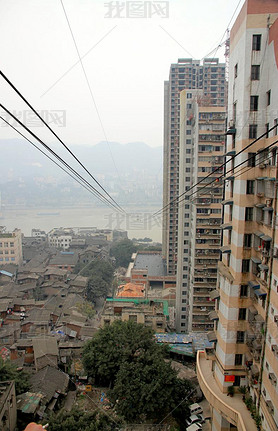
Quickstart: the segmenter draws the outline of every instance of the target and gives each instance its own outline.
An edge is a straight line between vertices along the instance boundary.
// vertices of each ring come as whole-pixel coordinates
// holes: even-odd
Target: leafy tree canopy
[[[112,283],[114,274],[114,269],[112,265],[108,262],[103,260],[96,259],[88,264],[84,264],[83,266],[79,264],[75,269],[77,273],[80,272],[84,276],[89,277],[88,285],[87,290],[87,298],[94,303],[96,299],[101,297],[105,298],[108,294],[112,287]]]
[[[104,327],[97,332],[93,339],[88,341],[84,348],[83,355],[83,361],[87,374],[94,377],[98,383],[106,385],[113,384],[120,367],[123,362],[132,362],[135,356],[143,353],[154,354],[159,354],[162,358],[164,355],[164,351],[160,346],[156,344],[153,338],[153,333],[152,329],[131,321],[125,322],[119,321],[115,321],[112,325]]]
[[[138,248],[134,245],[132,241],[128,239],[124,239],[124,240],[117,242],[113,244],[110,250],[110,255],[115,257],[116,261],[116,266],[119,267],[123,267],[127,268],[131,259],[132,254],[136,252]]]
[[[0,360],[0,381],[14,380],[15,382],[15,386],[16,394],[18,395],[25,392],[29,390],[30,386],[28,373],[25,372],[21,370],[18,370],[16,366],[10,361],[5,361],[5,363],[1,357]]]
[[[96,412],[84,412],[75,408],[68,412],[62,410],[57,414],[52,414],[49,421],[49,429],[52,431],[107,431],[118,430],[119,428],[112,418],[108,417],[108,415],[100,414]]]

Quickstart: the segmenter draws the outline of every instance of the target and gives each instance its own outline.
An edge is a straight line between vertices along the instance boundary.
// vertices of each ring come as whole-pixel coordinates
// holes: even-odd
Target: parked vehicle
[[[190,415],[194,415],[201,414],[203,413],[203,409],[202,408],[198,403],[195,403],[189,406],[190,414]]]
[[[205,419],[203,415],[202,414],[198,414],[196,415],[191,415],[186,421],[186,425],[189,426],[194,423],[204,423],[205,421]]]
[[[202,425],[198,423],[195,423],[186,428],[186,431],[202,431]]]

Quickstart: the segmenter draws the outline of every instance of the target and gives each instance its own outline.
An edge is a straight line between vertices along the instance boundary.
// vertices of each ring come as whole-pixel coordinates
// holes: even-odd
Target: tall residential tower
[[[222,203],[224,211],[222,258],[218,270],[219,297],[216,301],[214,334],[210,338],[216,340],[214,352],[199,352],[197,358],[197,373],[200,385],[212,408],[212,430],[226,430],[232,427],[244,431],[255,431],[257,427],[239,393],[231,398],[226,396],[227,391],[238,391],[241,386],[248,387],[248,404],[252,404],[256,421],[264,431],[274,431],[278,429],[278,238],[277,230],[278,142],[278,4],[277,0],[246,0],[244,5],[232,28],[230,40],[230,64],[228,102],[227,176],[225,182],[225,198]]]

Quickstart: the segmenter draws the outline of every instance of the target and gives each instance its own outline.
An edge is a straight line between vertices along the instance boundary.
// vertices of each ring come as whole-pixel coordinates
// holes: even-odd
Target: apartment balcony
[[[261,409],[263,413],[267,423],[271,430],[272,431],[277,431],[277,425],[273,417],[273,414],[274,408],[271,401],[269,400],[265,400],[262,396],[261,399]]]
[[[212,369],[212,361],[206,359],[205,352],[203,351],[197,351],[197,377],[202,391],[205,397],[212,407],[219,412],[219,414],[235,426],[236,426],[238,431],[258,431],[254,421],[251,416],[251,415],[242,399],[242,394],[236,394],[232,397],[229,397],[220,390],[214,377]]]

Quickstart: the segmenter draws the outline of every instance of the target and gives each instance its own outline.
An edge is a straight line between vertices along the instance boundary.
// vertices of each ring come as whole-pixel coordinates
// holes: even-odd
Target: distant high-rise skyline
[[[219,63],[218,58],[207,58],[202,61],[188,58],[182,58],[170,66],[169,80],[165,82],[164,89],[164,135],[163,188],[163,206],[167,205],[188,189],[192,184],[193,152],[192,114],[193,94],[201,106],[223,107],[226,105],[227,93],[227,85],[225,77],[225,63]],[[162,237],[163,251],[166,261],[168,274],[177,275],[177,265],[187,268],[182,270],[182,286],[177,284],[177,291],[182,288],[185,293],[182,299],[177,297],[177,310],[188,307],[188,291],[189,273],[188,266],[178,261],[178,218],[179,214],[178,205],[174,203],[163,213],[163,232]],[[186,108],[188,115],[181,122],[180,113],[180,94],[184,89],[188,90],[187,97]],[[190,230],[190,222],[188,226],[184,226],[184,246],[183,257],[188,263],[190,255],[188,234]],[[185,200],[184,205],[185,213],[184,217],[190,219],[191,204]],[[186,149],[183,153],[183,160],[179,160],[183,145]],[[185,128],[182,139],[180,135],[181,128]],[[177,283],[181,284],[181,278]],[[181,329],[179,323],[177,329]],[[187,324],[183,329],[187,329]]]

